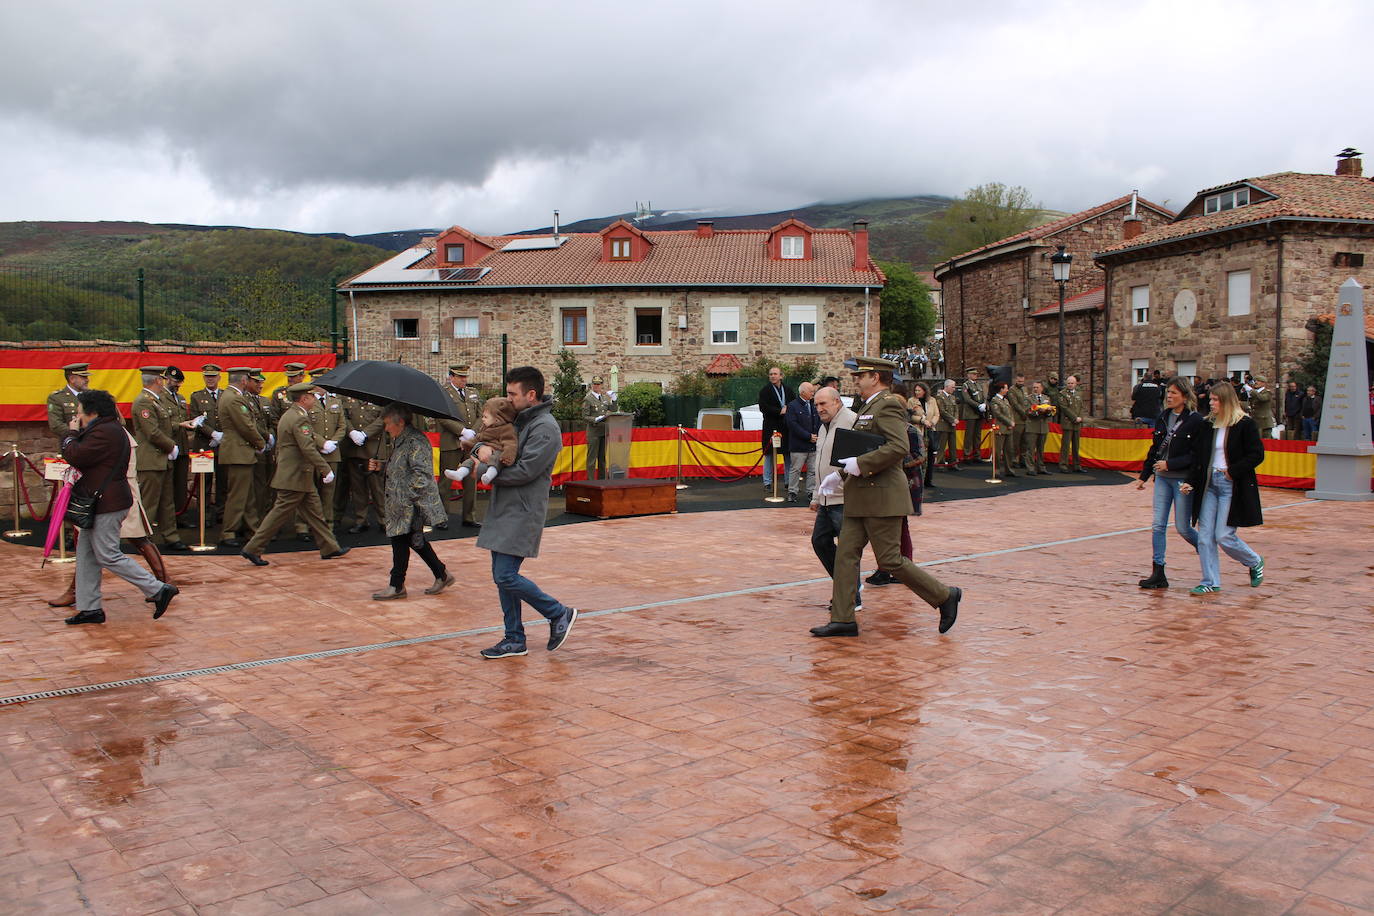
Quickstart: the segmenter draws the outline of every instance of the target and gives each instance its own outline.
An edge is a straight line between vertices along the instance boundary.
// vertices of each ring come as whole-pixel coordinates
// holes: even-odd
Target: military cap
[[[265,381],[266,377],[261,368],[255,366],[250,372],[251,377],[257,380]]]
[[[169,366],[166,372],[166,377],[174,380],[183,381],[185,380],[184,372],[179,368],[175,366]]]
[[[254,370],[249,367],[239,366],[241,367],[232,367],[226,370],[231,375],[237,375],[242,374],[247,375],[252,374]]]
[[[1262,374],[1257,374],[1251,373],[1251,380],[1256,383],[1263,384],[1267,381]]]
[[[964,374],[973,373],[977,373],[981,371],[978,367],[974,366],[969,366],[964,369]]]
[[[309,374],[312,379],[321,377],[327,374],[331,371],[331,367],[320,367],[309,371]]]
[[[591,382],[593,384],[604,384],[604,380],[602,376],[598,375],[592,377]]]
[[[89,376],[89,363],[73,363],[62,366],[64,373],[71,375]]]
[[[303,394],[310,394],[314,392],[315,386],[306,382],[301,382],[289,386],[286,391],[294,398],[298,397]]]
[[[304,373],[306,368],[305,363],[295,362],[285,364],[284,368],[287,375],[295,375]]]
[[[144,367],[140,367],[139,371],[144,374],[149,374],[159,376],[164,376],[167,371],[167,366],[146,366]]]
[[[876,356],[860,356],[846,359],[843,364],[851,373],[871,371],[885,371],[893,373],[897,372],[898,366],[895,361]]]
[[[465,376],[469,374],[470,366],[466,364],[449,365],[449,373],[455,375],[460,375]]]
[[[203,365],[201,371],[203,376],[210,377],[218,376],[224,370],[218,365],[212,363]]]

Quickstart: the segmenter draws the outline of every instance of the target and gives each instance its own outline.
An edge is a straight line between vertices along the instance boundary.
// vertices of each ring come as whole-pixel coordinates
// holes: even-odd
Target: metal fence
[[[56,268],[0,266],[0,341],[15,342],[32,349],[69,347],[74,340],[122,343],[141,350],[156,350],[165,343],[248,341],[304,341],[332,343],[335,353],[343,354],[337,296],[330,283],[287,280],[271,269],[250,275],[191,274],[165,269]]]

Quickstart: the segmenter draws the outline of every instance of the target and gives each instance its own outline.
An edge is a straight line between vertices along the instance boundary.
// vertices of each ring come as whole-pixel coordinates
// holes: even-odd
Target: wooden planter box
[[[564,486],[567,512],[601,518],[670,513],[676,513],[676,480],[615,479],[595,481],[569,481]]]

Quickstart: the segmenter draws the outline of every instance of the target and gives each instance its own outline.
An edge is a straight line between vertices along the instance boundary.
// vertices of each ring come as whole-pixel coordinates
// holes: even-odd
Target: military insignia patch
[[[146,408],[141,410],[141,417],[145,419],[150,418],[150,411]]]

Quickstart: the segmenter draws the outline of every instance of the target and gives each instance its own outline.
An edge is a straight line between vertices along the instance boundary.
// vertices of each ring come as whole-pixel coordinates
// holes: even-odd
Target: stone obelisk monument
[[[1317,443],[1309,451],[1317,456],[1316,488],[1306,494],[1313,498],[1354,501],[1371,500],[1371,457],[1374,453],[1371,437],[1370,415],[1367,411],[1368,369],[1363,288],[1353,277],[1342,284],[1337,308]]]

